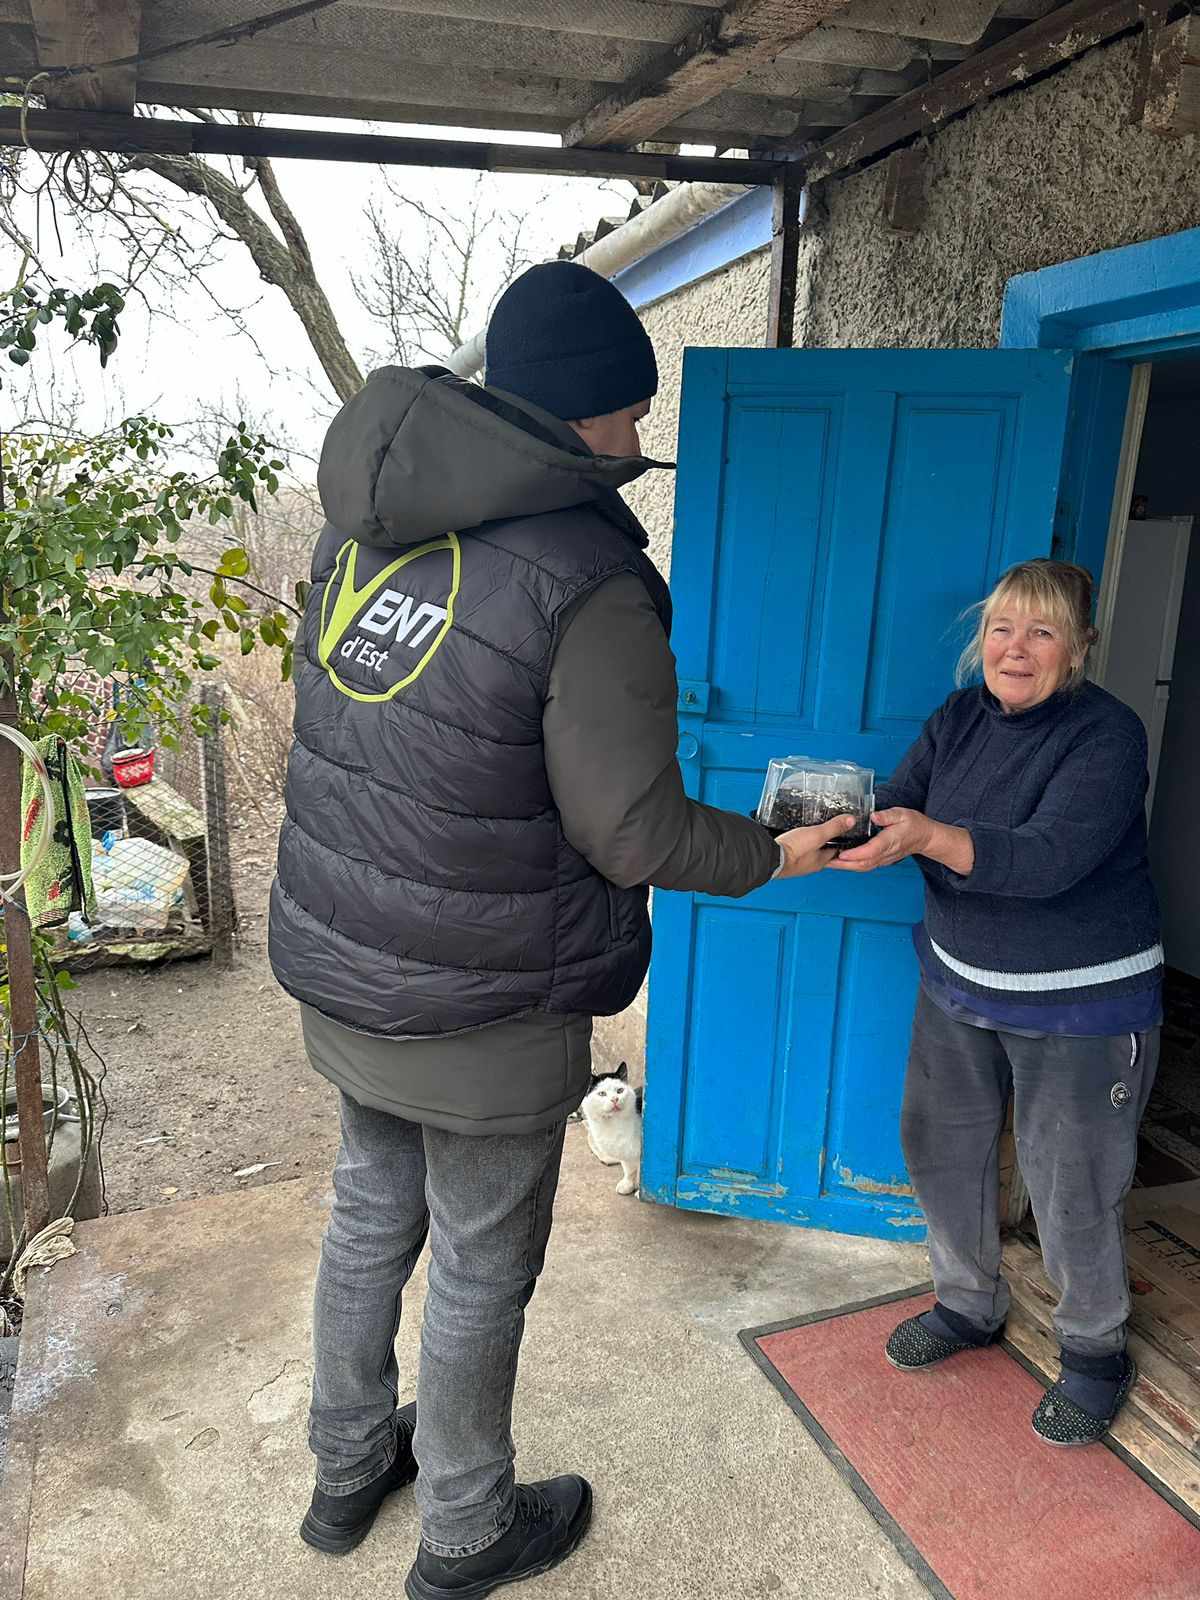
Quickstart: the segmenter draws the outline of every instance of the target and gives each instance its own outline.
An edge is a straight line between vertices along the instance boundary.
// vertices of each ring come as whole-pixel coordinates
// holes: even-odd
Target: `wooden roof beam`
[[[648,140],[683,116],[734,86],[751,67],[765,64],[845,9],[849,0],[729,0],[725,6],[657,58],[643,74],[591,108],[567,130],[562,139],[566,147],[627,147]]]
[[[1136,28],[1143,19],[1139,0],[1072,0],[998,44],[968,57],[959,65],[831,136],[803,159],[809,183],[847,173],[920,134],[930,134],[964,111],[1059,67],[1092,48]],[[758,154],[771,146],[764,140]]]
[[[138,53],[142,14],[142,0],[30,0],[40,68],[75,67],[127,58]],[[133,65],[106,69],[57,81],[45,80],[37,86],[51,109],[76,109],[131,114],[135,106],[138,69]]]

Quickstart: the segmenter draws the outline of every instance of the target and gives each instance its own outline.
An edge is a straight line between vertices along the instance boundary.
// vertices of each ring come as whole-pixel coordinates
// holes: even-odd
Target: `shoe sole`
[[[928,1372],[972,1348],[965,1345],[962,1349],[953,1351],[947,1354],[916,1365],[905,1364],[895,1359],[885,1350],[885,1358],[895,1370],[908,1374],[919,1374]]]
[[[1136,1365],[1130,1357],[1130,1371],[1125,1384],[1118,1397],[1116,1407],[1105,1425],[1103,1432],[1091,1439],[1071,1441],[1053,1440],[1042,1434],[1031,1422],[1031,1430],[1041,1443],[1056,1449],[1077,1450],[1101,1444],[1126,1403],[1139,1375]]]
[[[884,1352],[885,1358],[895,1370],[909,1374],[920,1374],[941,1365],[957,1356],[975,1350],[990,1348],[994,1344],[1001,1342],[1005,1336],[1005,1329],[1002,1325],[983,1345],[965,1344],[944,1355],[916,1365],[905,1364],[895,1359],[885,1347]]]
[[[325,1554],[338,1556],[347,1554],[363,1542],[371,1531],[378,1516],[390,1495],[406,1487],[414,1481],[417,1475],[414,1467],[412,1475],[393,1487],[380,1501],[375,1510],[359,1523],[350,1528],[340,1528],[315,1518],[310,1510],[303,1519],[299,1529],[300,1537],[311,1547]]]
[[[351,1529],[337,1529],[314,1518],[311,1513],[306,1514],[300,1526],[300,1537],[311,1547],[325,1554],[337,1556],[347,1554],[363,1542],[371,1530],[378,1515],[378,1510]]]
[[[540,1564],[507,1575],[482,1581],[468,1587],[445,1588],[432,1586],[422,1579],[414,1564],[405,1581],[405,1593],[409,1600],[482,1600],[499,1589],[546,1573],[566,1561],[576,1550],[586,1534],[592,1518],[593,1500],[591,1489],[589,1485],[569,1526],[566,1543]]]

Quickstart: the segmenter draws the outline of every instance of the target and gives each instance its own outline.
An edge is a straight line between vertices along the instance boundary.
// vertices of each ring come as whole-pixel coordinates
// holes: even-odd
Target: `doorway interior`
[[[1194,799],[1200,791],[1200,352],[1193,348],[1134,368],[1124,459],[1117,479],[1117,503],[1125,517],[1112,531],[1100,606],[1103,633],[1097,675],[1107,688],[1136,709],[1146,725],[1150,744],[1151,793],[1147,802],[1151,864],[1162,907],[1167,979],[1161,1067],[1141,1137],[1137,1183],[1148,1188],[1200,1179],[1200,840],[1194,822]]]

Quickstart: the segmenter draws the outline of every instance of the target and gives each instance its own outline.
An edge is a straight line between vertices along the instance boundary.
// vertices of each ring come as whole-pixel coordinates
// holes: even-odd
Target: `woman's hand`
[[[895,864],[911,855],[918,855],[940,863],[958,875],[968,876],[974,868],[975,856],[973,838],[967,829],[933,821],[920,812],[903,808],[895,808],[875,813],[871,819],[882,831],[865,845],[844,852],[830,865],[840,870],[864,872]]]
[[[784,853],[784,864],[776,877],[783,879],[813,874],[836,862],[830,847],[835,840],[856,826],[854,816],[846,815],[820,825],[796,828],[780,835],[777,841]]]
[[[918,811],[901,807],[873,813],[872,821],[882,830],[866,844],[841,853],[830,865],[844,871],[867,872],[897,863],[911,855],[929,854],[938,825]]]

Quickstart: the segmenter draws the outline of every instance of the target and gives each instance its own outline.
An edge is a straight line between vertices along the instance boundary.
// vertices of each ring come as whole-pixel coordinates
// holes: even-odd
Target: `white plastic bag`
[[[93,877],[96,891],[98,919],[103,925],[143,932],[160,932],[166,929],[172,908],[181,900],[190,865],[187,858],[169,849],[140,838],[125,839],[106,834],[104,841],[93,841]]]

